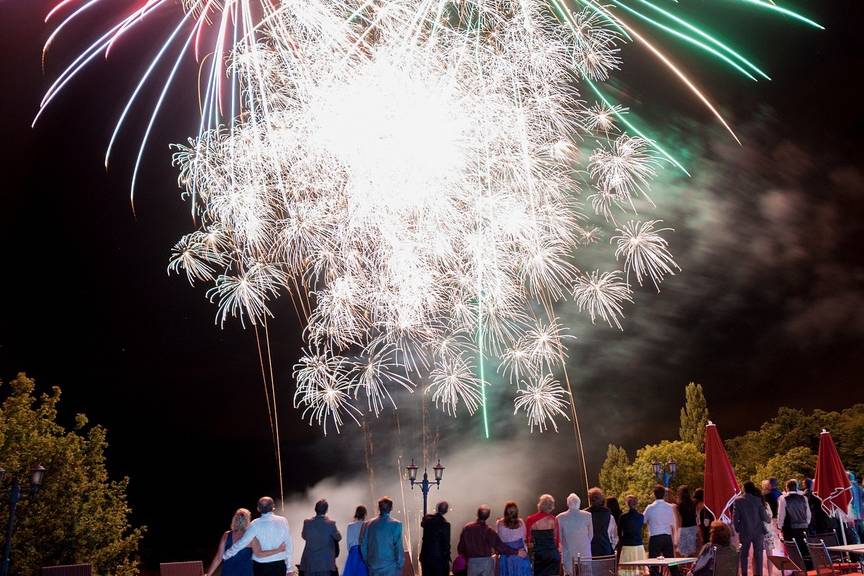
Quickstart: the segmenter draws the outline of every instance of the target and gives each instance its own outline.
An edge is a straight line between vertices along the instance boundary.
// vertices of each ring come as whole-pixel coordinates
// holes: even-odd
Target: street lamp
[[[677,462],[672,458],[667,462],[665,466],[657,459],[655,458],[651,465],[655,478],[658,483],[662,483],[665,488],[669,488],[670,484],[677,474]]]
[[[24,497],[21,492],[21,486],[17,476],[13,476],[11,480],[11,486],[9,496],[9,515],[6,530],[3,551],[2,563],[0,563],[0,576],[8,576],[11,558],[11,547],[14,528],[15,514],[18,502]],[[30,478],[29,489],[29,498],[35,498],[42,485],[46,469],[42,465],[37,465],[32,469]],[[5,471],[0,467],[0,484],[3,481],[6,475]]]
[[[440,484],[442,480],[445,467],[441,463],[439,458],[437,463],[433,468],[434,478],[433,482],[429,480],[427,471],[424,467],[423,479],[417,482],[417,476],[418,468],[412,459],[411,464],[405,467],[408,473],[408,477],[412,491],[415,485],[419,485],[423,496],[423,515],[426,516],[428,512],[428,495],[431,485],[434,484],[440,489]]]

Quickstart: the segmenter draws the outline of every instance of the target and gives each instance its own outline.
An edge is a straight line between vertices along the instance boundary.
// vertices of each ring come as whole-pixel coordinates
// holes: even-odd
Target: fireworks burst
[[[258,51],[263,31],[282,9],[293,10],[302,16],[316,11],[317,0],[305,3],[294,0],[184,0],[118,0],[109,8],[99,0],[57,0],[46,15],[45,22],[56,23],[43,48],[43,64],[48,60],[54,41],[86,16],[96,13],[107,19],[106,25],[85,50],[73,56],[46,92],[34,122],[77,76],[101,55],[108,57],[114,46],[123,41],[131,42],[137,29],[168,13],[175,20],[162,29],[162,43],[150,50],[141,50],[144,71],[117,120],[105,156],[106,168],[115,143],[127,117],[149,82],[161,87],[140,144],[133,173],[132,192],[152,128],[167,100],[185,56],[193,54],[202,71],[191,84],[196,84],[201,95],[201,120],[199,134],[224,123],[232,124],[239,115],[248,114],[255,106],[244,109],[245,99],[239,94],[240,78],[231,72],[226,83],[225,72],[229,68],[228,55],[253,61],[263,57]],[[613,117],[631,134],[645,138],[658,153],[686,173],[685,169],[675,158],[623,116],[626,109],[611,103],[598,82],[605,80],[621,64],[616,45],[622,39],[636,43],[667,68],[708,108],[733,135],[732,130],[694,81],[669,57],[663,46],[650,41],[637,27],[642,25],[671,37],[713,58],[752,81],[771,78],[738,49],[723,42],[688,14],[684,6],[665,7],[648,0],[611,0],[607,6],[588,0],[548,0],[542,2],[569,31],[574,66],[605,108],[586,121],[590,130],[613,130]],[[430,0],[421,18],[437,17],[457,11],[463,25],[474,26],[473,16],[494,10],[509,11],[509,2],[439,0]],[[739,6],[778,16],[817,29],[825,28],[803,15],[766,0],[743,0]],[[392,0],[369,0],[361,3],[343,2],[342,17],[359,20],[367,13],[399,3]],[[258,67],[249,65],[245,85],[247,100],[262,96],[267,79]],[[268,103],[262,100],[260,111],[266,114]],[[364,41],[374,38],[374,28]]]
[[[168,67],[137,154],[132,189],[152,129],[185,56],[192,53],[202,64],[201,118],[198,133],[174,155],[181,185],[201,228],[180,239],[172,254],[168,272],[185,273],[189,282],[214,282],[207,296],[218,303],[217,323],[232,317],[256,326],[264,321],[275,298],[289,291],[306,323],[307,349],[295,368],[295,403],[312,422],[338,430],[362,412],[354,405],[364,397],[374,415],[396,402],[390,390],[421,388],[448,414],[485,408],[484,362],[493,362],[516,389],[516,405],[541,432],[565,413],[570,398],[554,378],[566,361],[565,330],[553,310],[571,294],[578,308],[620,330],[624,303],[633,301],[629,275],[658,284],[678,269],[654,220],[616,225],[616,214],[634,215],[663,159],[684,168],[655,142],[644,137],[600,87],[621,64],[619,44],[634,40],[657,58],[734,134],[709,100],[668,56],[634,27],[637,22],[662,30],[717,58],[752,80],[768,77],[748,59],[685,18],[647,0],[612,0],[609,7],[587,0],[575,0],[583,9],[572,10],[561,0],[182,0],[182,9],[118,118],[106,155],[106,166],[120,129],[147,82]],[[170,0],[135,2],[60,74],[44,96],[39,115],[89,63],[126,37],[153,13],[174,9]],[[611,240],[624,271],[583,271],[577,250],[604,237],[601,221],[616,228]],[[67,14],[47,40],[46,56],[55,37],[100,0],[62,0],[51,10],[46,21]],[[805,17],[761,0],[746,3],[818,27]],[[579,168],[590,176],[592,188],[580,191]],[[581,195],[587,196],[594,215],[581,212]],[[592,149],[584,163],[579,150]]]
[[[568,401],[568,394],[554,378],[552,375],[546,374],[536,382],[524,384],[524,387],[518,389],[516,395],[514,415],[521,410],[525,412],[532,432],[536,426],[541,433],[547,429],[550,423],[557,433],[558,429],[555,418],[560,416],[569,421],[567,413]]]
[[[368,410],[378,415],[386,404],[397,405],[390,389],[420,386],[445,413],[474,413],[483,405],[485,380],[473,370],[484,362],[494,362],[517,389],[532,428],[546,429],[569,403],[552,375],[565,369],[567,332],[552,310],[571,293],[578,293],[580,305],[616,324],[629,293],[611,281],[589,292],[580,288],[584,275],[573,255],[599,231],[582,226],[589,216],[580,212],[574,170],[578,147],[591,142],[596,148],[587,165],[599,188],[616,195],[615,209],[632,210],[634,192],[645,195],[658,164],[642,139],[611,135],[610,110],[585,105],[578,91],[578,78],[604,78],[619,65],[616,33],[589,9],[571,16],[577,27],[562,26],[542,0],[504,6],[483,1],[457,4],[401,0],[375,4],[320,0],[312,3],[286,3],[265,28],[254,59],[234,58],[232,70],[248,93],[244,79],[268,78],[256,100],[245,103],[251,113],[229,129],[212,129],[179,149],[175,158],[185,192],[203,226],[179,242],[171,269],[181,269],[192,260],[192,278],[203,276],[215,259],[209,252],[187,250],[218,230],[228,241],[216,254],[228,264],[212,295],[221,298],[219,321],[232,314],[256,324],[270,313],[268,305],[275,291],[298,291],[300,299],[308,297],[307,352],[298,364],[295,402],[311,420],[339,428],[358,411],[352,402],[365,396]],[[266,112],[254,102],[268,102]],[[632,270],[641,281],[643,268]],[[643,267],[644,258],[629,261]]]

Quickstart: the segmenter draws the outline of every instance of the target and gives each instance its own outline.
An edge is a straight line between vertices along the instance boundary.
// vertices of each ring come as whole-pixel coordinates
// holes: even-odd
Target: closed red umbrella
[[[822,499],[824,508],[830,513],[839,511],[846,514],[851,498],[851,484],[846,471],[842,464],[831,434],[823,429],[820,435],[820,440],[814,486],[814,492]]]
[[[738,481],[718,432],[716,425],[709,421],[706,427],[705,436],[704,501],[706,506],[716,519],[720,519],[725,516],[726,521],[729,521],[729,517],[726,513],[740,491]]]

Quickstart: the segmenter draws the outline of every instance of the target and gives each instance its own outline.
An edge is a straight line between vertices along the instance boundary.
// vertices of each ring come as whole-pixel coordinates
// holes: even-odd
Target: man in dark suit
[[[760,492],[753,482],[747,481],[743,485],[744,494],[736,498],[733,505],[734,525],[739,537],[741,546],[740,557],[741,576],[748,576],[748,557],[750,548],[753,548],[753,568],[754,576],[762,576],[762,559],[766,531],[765,524],[770,522],[770,517]]]
[[[451,551],[451,528],[449,522],[443,517],[449,511],[449,505],[445,500],[436,504],[436,513],[425,516],[421,522],[422,532],[422,544],[419,558],[422,566],[422,572],[424,576],[448,576],[450,571]]]
[[[303,521],[302,537],[306,544],[301,557],[300,572],[305,576],[333,576],[337,569],[335,560],[338,555],[338,543],[341,539],[341,535],[337,528],[335,523],[326,516],[329,506],[326,500],[320,500],[315,505],[315,517]]]

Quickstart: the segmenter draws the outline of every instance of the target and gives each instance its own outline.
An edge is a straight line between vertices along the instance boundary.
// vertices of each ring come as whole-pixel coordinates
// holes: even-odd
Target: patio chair
[[[849,561],[842,552],[833,552],[829,550],[834,569],[842,573],[857,571],[859,567],[857,563]],[[826,547],[835,546],[840,544],[836,531],[819,534],[815,534],[807,539],[808,544],[812,543],[814,544],[823,543]]]
[[[808,540],[807,545],[817,576],[837,576],[841,573],[835,567],[830,554],[824,542],[823,541],[813,542]],[[853,572],[856,576],[861,573]]]
[[[617,558],[614,554],[607,556],[599,556],[591,558],[583,558],[579,555],[574,561],[573,576],[617,576]]]
[[[714,545],[713,550],[714,559],[713,560],[713,572],[714,576],[737,576],[739,570],[740,548],[736,547],[730,552],[729,547],[719,548]]]
[[[768,557],[769,562],[777,569],[782,576],[788,572],[793,576],[816,576],[816,571],[807,571],[792,561],[789,557],[769,554]]]
[[[807,569],[811,566],[808,562],[809,558],[805,558],[802,551],[799,546],[797,540],[783,540],[786,550],[787,556],[790,561],[799,567],[802,574],[816,573],[813,571]]]

